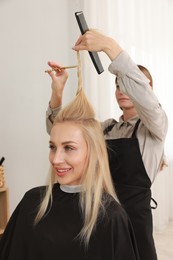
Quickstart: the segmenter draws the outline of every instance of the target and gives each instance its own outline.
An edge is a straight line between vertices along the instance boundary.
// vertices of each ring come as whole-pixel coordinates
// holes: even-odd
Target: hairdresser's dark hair
[[[150,81],[150,83],[149,83],[152,88],[153,86],[153,80],[151,74],[147,68],[141,65],[137,65],[138,67]]]

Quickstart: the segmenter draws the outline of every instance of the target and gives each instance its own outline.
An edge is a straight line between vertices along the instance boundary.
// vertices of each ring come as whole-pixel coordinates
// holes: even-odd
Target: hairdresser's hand
[[[84,34],[80,36],[72,49],[76,51],[84,50],[91,51],[101,52],[102,51],[106,53],[111,60],[114,60],[122,50],[122,49],[117,42],[113,39],[107,36],[93,30],[89,30]]]
[[[51,83],[52,89],[52,93],[50,101],[50,107],[52,108],[56,108],[60,106],[62,102],[62,98],[63,92],[66,82],[68,78],[68,74],[66,70],[65,69],[61,69],[62,66],[59,64],[55,62],[51,61],[49,61],[48,64],[52,69],[56,68],[60,68],[60,70],[54,71],[52,71],[48,72],[52,80],[52,85]]]

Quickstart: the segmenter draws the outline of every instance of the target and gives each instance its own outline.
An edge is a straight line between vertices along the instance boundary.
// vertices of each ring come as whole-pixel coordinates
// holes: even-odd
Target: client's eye
[[[56,149],[56,148],[53,144],[49,144],[49,146],[50,150],[55,151]]]
[[[67,151],[75,150],[74,149],[72,146],[68,145],[67,145],[63,148]]]

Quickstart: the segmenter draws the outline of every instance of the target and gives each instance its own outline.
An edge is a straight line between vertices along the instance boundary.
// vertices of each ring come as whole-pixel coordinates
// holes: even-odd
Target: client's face
[[[50,149],[49,160],[52,165],[57,178],[58,183],[66,185],[76,185],[80,184],[81,178],[85,171],[87,163],[87,145],[85,140],[82,134],[82,132],[78,125],[71,122],[64,122],[62,123],[58,123],[54,125],[51,131],[50,140]]]

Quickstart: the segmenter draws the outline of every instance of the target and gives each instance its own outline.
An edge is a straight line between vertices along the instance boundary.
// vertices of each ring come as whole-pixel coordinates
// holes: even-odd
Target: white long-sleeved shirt
[[[143,162],[147,173],[152,183],[160,169],[161,164],[164,156],[164,143],[168,127],[168,120],[165,112],[162,108],[157,98],[149,85],[149,81],[125,51],[122,51],[115,60],[111,63],[109,67],[109,71],[117,76],[118,86],[119,84],[120,91],[129,96],[135,107],[137,111],[138,115],[124,122],[122,115],[117,122],[114,118],[108,119],[102,123],[103,130],[104,129],[111,124],[113,120],[115,121],[115,125],[109,133],[105,137],[105,139],[130,138],[134,129],[136,123],[139,118],[141,119],[136,135],[139,142],[139,146]],[[46,113],[46,120],[47,130],[49,134],[50,132],[54,118],[61,108],[61,107],[52,110],[49,106]]]

